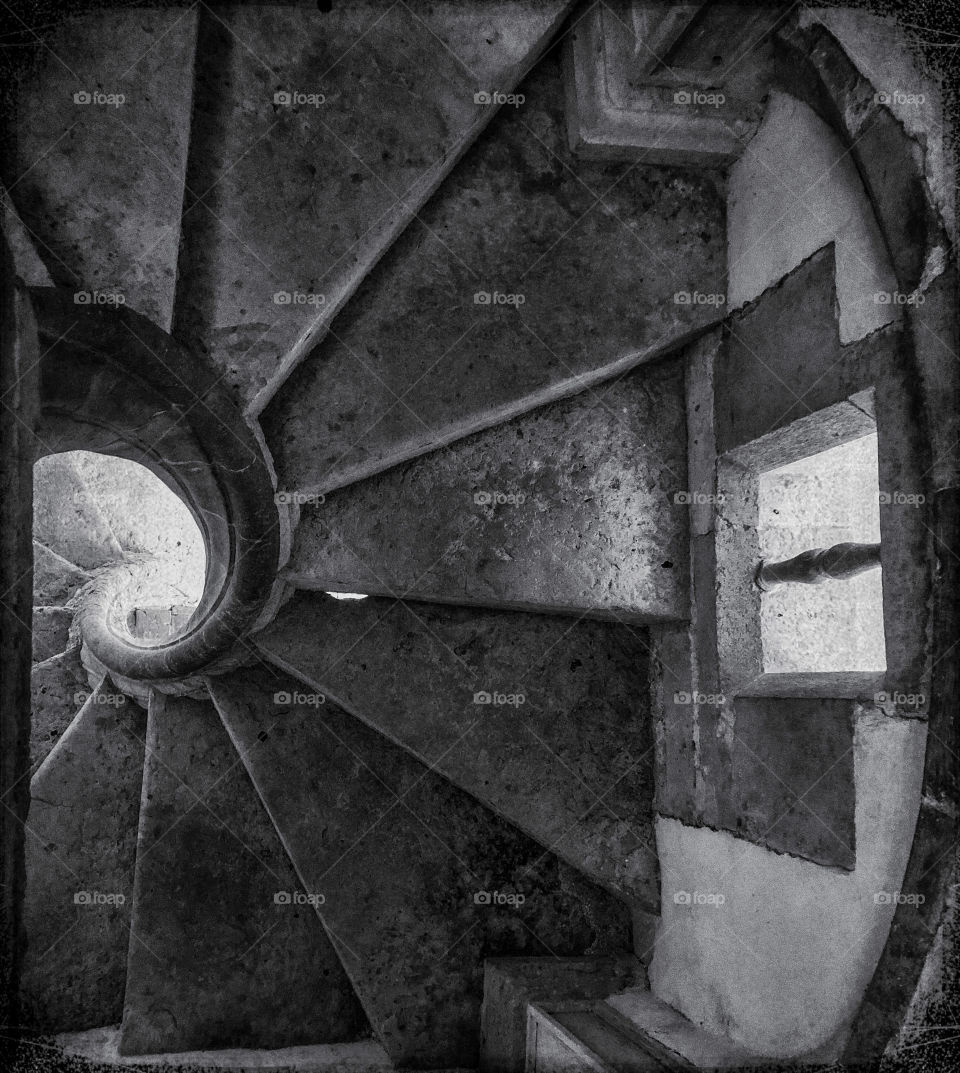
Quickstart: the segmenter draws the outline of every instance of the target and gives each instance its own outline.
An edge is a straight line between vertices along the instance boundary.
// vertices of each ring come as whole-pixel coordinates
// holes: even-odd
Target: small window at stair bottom
[[[816,548],[829,548],[839,544],[880,544],[877,436],[874,432],[760,473],[758,487],[758,525],[761,556],[764,562],[779,562]],[[886,669],[881,569],[877,567],[847,578],[823,580],[816,584],[784,583],[761,593],[761,630],[763,673],[829,672],[840,671],[877,672]]]

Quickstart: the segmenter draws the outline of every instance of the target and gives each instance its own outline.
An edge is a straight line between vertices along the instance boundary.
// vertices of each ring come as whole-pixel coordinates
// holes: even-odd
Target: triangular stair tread
[[[63,558],[86,571],[123,559],[123,551],[102,511],[67,454],[47,455],[41,459],[35,481],[33,532],[36,539]]]
[[[651,820],[654,748],[650,721],[645,631],[620,624],[504,611],[453,608],[375,598],[341,602],[321,593],[301,593],[295,596],[256,641],[268,657],[338,703],[589,876],[625,898],[656,911],[660,900],[655,839]]]
[[[210,353],[240,397],[257,411],[329,324],[332,317],[444,178],[496,109],[474,101],[477,92],[509,91],[555,30],[569,4],[563,1],[498,3],[493,11],[454,3],[413,0],[391,9],[375,1],[336,6],[332,14],[310,5],[238,5],[209,16],[202,12],[188,189],[205,197],[188,196],[183,222],[184,242],[176,333]],[[356,121],[374,113],[375,122]]]
[[[34,604],[38,606],[63,606],[73,596],[77,589],[92,577],[89,573],[61,556],[36,539],[33,543],[34,557],[34,573],[33,580]]]
[[[150,704],[145,781],[139,833],[134,905],[125,1008],[118,1049],[126,1055],[242,1047],[265,1048],[355,1040],[370,1033],[356,998],[312,905],[308,904],[278,837],[211,702],[154,693]]]
[[[402,596],[406,599],[595,615],[650,623],[689,617],[687,455],[683,359],[676,357],[639,367],[614,381],[542,407],[313,501],[305,498],[286,575],[298,587]]]
[[[27,948],[21,992],[29,1021],[46,1032],[89,1028],[122,1014],[143,762],[146,713],[106,681],[93,692],[31,780],[31,805],[26,827],[26,861],[27,883],[24,911]]]
[[[331,703],[314,704],[297,679],[261,667],[209,680],[217,706],[308,892],[324,896],[318,911],[341,955],[378,1038],[397,1065],[475,1065],[478,1053],[484,957],[621,951],[630,949],[630,922],[625,906],[391,742]]]
[[[74,647],[34,665],[31,674],[31,763],[35,767],[41,763],[70,724],[91,693],[90,678],[81,660],[81,649]]]
[[[335,1044],[308,1044],[295,1047],[268,1049],[237,1048],[148,1055],[124,1056],[118,1053],[119,1029],[115,1026],[107,1026],[80,1032],[57,1034],[53,1042],[67,1056],[95,1063],[98,1069],[113,1067],[162,1067],[168,1070],[218,1071],[228,1073],[254,1070],[258,1073],[370,1073],[392,1073],[395,1067],[380,1044],[372,1040]],[[474,1070],[456,1069],[434,1069],[429,1073],[475,1073]]]
[[[636,361],[677,348],[693,332],[716,322],[727,270],[722,247],[705,220],[722,229],[726,197],[719,174],[580,159],[568,148],[560,51],[555,49],[517,88],[518,99],[504,108],[336,318],[335,328],[292,375],[263,412],[264,433],[275,460],[281,490],[325,493],[478,430],[494,426],[558,396],[584,390],[601,374],[620,375],[624,359]],[[695,292],[716,297],[716,304],[690,301]]]
[[[168,330],[172,311],[190,113],[196,18],[195,9],[158,7],[131,9],[87,8],[44,27],[44,46],[20,86],[15,138],[11,140],[10,172],[19,176],[11,194],[54,281],[93,302],[120,301]]]

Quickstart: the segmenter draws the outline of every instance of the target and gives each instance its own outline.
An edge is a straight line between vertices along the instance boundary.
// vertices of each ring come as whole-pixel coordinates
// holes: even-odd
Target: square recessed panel
[[[759,531],[761,555],[765,561],[784,560],[814,548],[827,548],[843,542],[872,543],[880,542],[877,437],[875,432],[759,474]],[[812,584],[787,583],[763,594],[761,602],[761,630],[764,673],[860,671],[881,671],[886,669],[881,572],[878,567],[851,578]]]

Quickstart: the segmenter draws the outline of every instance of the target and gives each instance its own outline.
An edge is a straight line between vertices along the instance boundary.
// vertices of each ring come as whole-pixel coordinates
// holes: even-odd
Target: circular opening
[[[134,642],[149,648],[183,636],[203,594],[207,563],[203,536],[187,505],[147,467],[131,460],[80,450],[45,456],[34,465],[35,604],[49,605],[51,601],[71,606],[81,599],[84,584],[120,564],[130,565],[129,582],[118,595],[114,611],[115,625]]]

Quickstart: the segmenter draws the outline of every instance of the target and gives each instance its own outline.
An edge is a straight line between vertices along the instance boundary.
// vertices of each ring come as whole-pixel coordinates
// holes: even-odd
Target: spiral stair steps
[[[614,623],[503,611],[445,607],[372,597],[361,601],[337,601],[322,593],[299,592],[255,641],[268,658],[396,744],[587,876],[632,904],[656,912],[659,904],[659,879],[651,815],[653,784],[653,740],[646,685],[647,645],[645,630]]]
[[[99,9],[93,17],[80,14],[58,22],[20,94],[16,145],[3,164],[4,174],[17,179],[14,199],[23,223],[55,283],[96,301],[96,296],[120,294],[124,303],[169,330],[173,307],[189,129],[196,32],[196,9],[168,8],[139,9],[134,19],[122,9]],[[96,92],[125,98],[122,102],[96,102],[92,96]],[[89,95],[90,101],[73,103],[77,93]]]
[[[34,538],[72,565],[88,571],[122,558],[123,550],[96,498],[89,490],[69,457],[52,455],[43,460],[43,480],[38,482],[34,502]]]
[[[32,716],[30,749],[32,765],[35,771],[73,721],[83,701],[90,693],[91,689],[88,672],[81,661],[79,647],[74,647],[34,665],[31,674],[31,708]]]
[[[118,1048],[121,1055],[247,1048],[269,1049],[356,1040],[369,1034],[368,1026],[340,962],[311,905],[299,898],[303,892],[278,838],[212,703],[154,693],[150,701],[125,1002]]]
[[[41,542],[34,540],[33,545],[34,556],[33,563],[33,606],[64,606],[81,586],[91,579],[91,574],[66,559]]]
[[[397,1066],[473,1065],[477,1060],[484,957],[507,953],[548,956],[629,949],[631,923],[625,906],[409,754],[334,705],[309,703],[306,683],[277,671],[272,679],[262,667],[210,679],[211,694],[307,892],[324,896],[318,911],[380,1041]]]
[[[119,1020],[122,1012],[137,843],[137,823],[143,767],[146,712],[104,680],[77,712],[75,718],[31,779],[31,804],[26,826],[27,891],[24,926],[28,939],[22,992],[28,1021],[44,1031],[69,1031]]]
[[[286,576],[295,586],[402,596],[407,599],[609,616],[634,621],[684,620],[688,613],[688,526],[686,440],[683,361],[677,355],[594,387],[438,449],[302,506]]]
[[[560,59],[554,50],[517,89],[525,98],[520,107],[506,106],[337,317],[330,333],[289,377],[262,414],[264,433],[276,463],[280,489],[324,493],[484,428],[492,427],[562,394],[575,393],[631,362],[667,352],[717,318],[716,307],[675,301],[677,291],[713,293],[722,287],[726,264],[698,221],[714,213],[719,226],[724,210],[722,185],[709,172],[674,172],[574,158],[567,144]]]
[[[413,0],[398,6],[359,2],[329,13],[298,5],[201,9],[195,97],[174,334],[210,355],[240,399],[258,411],[294,365],[303,358],[378,259],[415,216],[497,109],[474,101],[476,92],[509,91],[538,55],[569,3],[501,3],[471,11]],[[357,125],[357,115],[370,115],[371,122]]]

